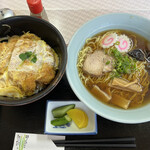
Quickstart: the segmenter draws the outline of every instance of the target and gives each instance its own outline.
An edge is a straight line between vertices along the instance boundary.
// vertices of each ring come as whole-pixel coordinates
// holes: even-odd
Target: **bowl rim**
[[[91,101],[89,104],[89,101],[85,100],[85,96],[82,96],[85,94],[89,96],[89,98],[96,100],[99,102],[95,97],[90,94],[88,94],[89,92],[87,91],[79,78],[79,76],[74,76],[79,79],[76,80],[77,84],[75,86],[74,80],[72,77],[72,72],[70,72],[70,68],[69,63],[68,64],[67,62],[66,72],[67,78],[70,85],[73,91],[78,98],[83,102],[91,109],[99,115],[109,120],[114,121],[120,123],[132,124],[143,123],[150,121],[150,117],[144,118],[145,119],[135,120],[127,120],[120,118],[116,118],[110,115],[110,116],[100,111],[102,110],[98,109],[100,110],[96,109],[95,111],[94,107],[98,108],[96,107],[98,106],[94,106],[93,108]],[[110,14],[105,14],[94,18],[88,21],[79,28],[75,33],[70,41],[70,42],[67,49],[68,49],[68,62],[70,61],[70,52],[74,50],[72,49],[71,51],[72,46],[80,32],[82,32],[82,30],[88,26],[92,25],[92,23],[105,17],[111,17],[119,15],[127,16],[131,16],[141,20],[144,20],[150,23],[150,20],[147,19],[141,16],[135,15],[136,14],[124,13],[108,13]],[[107,105],[101,102],[100,101],[102,107],[107,108],[112,106],[105,106]],[[83,45],[80,43],[79,42],[80,48],[79,50],[77,47],[77,54]],[[126,110],[124,111],[133,112],[136,110],[134,109],[132,110]],[[124,110],[119,110],[118,109],[118,113],[122,113]],[[72,67],[75,67],[75,72],[77,71],[77,67],[73,65]],[[137,108],[135,109],[141,111],[141,108]],[[109,110],[111,111],[115,110],[112,108]],[[82,94],[80,93],[83,89],[83,93]],[[77,58],[75,60],[77,63]],[[94,100],[95,104],[97,104],[99,103],[96,103]],[[95,35],[94,33],[93,35]],[[87,39],[86,37],[85,39]],[[114,109],[116,110],[116,108]],[[147,109],[146,107],[145,109]],[[85,44],[85,41],[84,42]],[[82,87],[79,87],[80,86]]]
[[[2,24],[6,22],[6,21],[17,20],[25,19],[32,20],[36,22],[39,22],[45,24],[45,25],[50,27],[55,31],[58,36],[59,34],[59,37],[61,41],[63,47],[64,53],[64,61],[62,66],[61,71],[58,76],[57,80],[55,80],[55,84],[51,83],[53,82],[53,79],[50,83],[50,85],[49,85],[44,89],[36,94],[33,95],[29,97],[24,97],[26,98],[16,100],[15,98],[15,101],[12,97],[13,100],[7,100],[9,101],[1,100],[0,101],[0,105],[7,106],[20,106],[24,105],[29,104],[38,100],[39,100],[45,96],[53,90],[57,85],[59,83],[65,72],[66,67],[67,63],[68,56],[67,55],[67,47],[64,39],[61,33],[54,25],[47,21],[42,19],[26,15],[16,15],[18,16],[13,16],[0,20],[0,24],[1,22]],[[57,76],[58,72],[57,73],[55,76]]]

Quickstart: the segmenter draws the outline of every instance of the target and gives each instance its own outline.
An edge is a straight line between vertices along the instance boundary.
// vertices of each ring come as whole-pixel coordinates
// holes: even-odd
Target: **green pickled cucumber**
[[[64,125],[70,122],[71,122],[72,119],[67,115],[63,116],[65,117],[55,119],[51,121],[51,124],[55,126],[59,126]]]
[[[59,118],[65,116],[68,110],[75,108],[75,104],[68,104],[70,105],[66,105],[58,107],[52,110],[53,117],[55,118]]]

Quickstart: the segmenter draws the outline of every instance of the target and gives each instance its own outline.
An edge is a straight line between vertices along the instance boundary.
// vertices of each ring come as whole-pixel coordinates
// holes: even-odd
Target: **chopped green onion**
[[[110,64],[110,61],[108,61],[107,60],[106,65]]]
[[[126,54],[123,54],[119,52],[116,48],[109,50],[111,51],[111,55],[115,58],[115,65],[114,63],[115,68],[112,72],[112,77],[119,77],[123,74],[129,74],[135,71],[136,69],[137,71],[136,65],[136,61],[130,57]]]
[[[120,43],[118,40],[115,44],[115,45],[119,45]]]

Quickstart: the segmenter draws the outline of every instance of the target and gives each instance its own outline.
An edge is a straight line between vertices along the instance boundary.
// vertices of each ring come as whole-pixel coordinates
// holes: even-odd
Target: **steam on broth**
[[[146,39],[139,35],[135,33],[129,31],[121,30],[110,30],[108,31],[102,32],[86,40],[85,44],[79,53],[78,58],[77,65],[79,76],[81,80],[90,93],[94,95],[98,99],[110,105],[120,107],[126,109],[139,106],[145,101],[145,94],[147,98],[147,94],[149,87],[149,82],[150,84],[148,69],[149,68],[150,44]]]

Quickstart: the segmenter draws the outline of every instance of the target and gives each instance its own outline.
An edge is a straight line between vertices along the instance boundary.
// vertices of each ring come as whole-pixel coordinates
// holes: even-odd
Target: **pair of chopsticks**
[[[57,140],[53,142],[56,144],[56,146],[61,147],[97,147],[114,148],[135,148],[136,146],[135,142],[135,138],[133,137],[130,137],[126,138],[118,138],[102,139],[95,139],[79,140]]]

